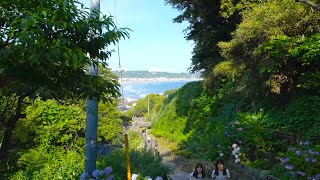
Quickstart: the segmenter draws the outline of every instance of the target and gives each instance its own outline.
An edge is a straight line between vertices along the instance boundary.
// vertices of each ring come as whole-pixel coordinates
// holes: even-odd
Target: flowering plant
[[[233,148],[232,155],[233,155],[235,159],[235,163],[240,163],[240,157],[241,153],[240,152],[240,148],[237,144],[233,144],[232,147]]]
[[[320,180],[320,173],[319,175],[320,169],[320,154],[319,152],[320,148],[318,147],[311,147],[308,141],[301,141],[297,147],[290,147],[286,153],[281,154],[280,159],[280,171],[284,172],[288,175],[286,176],[295,177],[304,177],[310,179],[315,179]]]
[[[133,174],[132,175],[131,179],[134,180],[151,180],[153,179],[149,176],[143,177],[142,175],[136,174],[135,173]],[[157,180],[162,180],[164,179],[160,176],[158,176],[154,179]]]
[[[238,112],[235,120],[229,122],[227,126],[225,126],[226,134],[233,144],[232,145],[232,154],[235,163],[239,163],[244,164],[260,169],[267,169],[269,161],[266,160],[259,162],[256,160],[264,158],[264,152],[269,152],[273,149],[272,136],[271,132],[265,128],[268,121],[268,116],[263,111],[256,113],[244,113]]]
[[[98,170],[98,169],[93,171],[91,175],[90,176],[87,172],[83,173],[80,177],[80,180],[95,180],[93,179],[102,180],[115,180],[115,178],[112,174],[111,176],[112,170],[112,168],[108,166],[109,167],[107,167],[103,170]]]

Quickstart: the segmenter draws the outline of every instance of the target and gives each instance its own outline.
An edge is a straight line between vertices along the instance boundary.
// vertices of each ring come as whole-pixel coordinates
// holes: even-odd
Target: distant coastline
[[[160,78],[125,78],[119,79],[119,83],[126,84],[142,83],[149,82],[187,82],[196,81],[200,81],[203,79],[201,78],[168,78],[162,77]]]

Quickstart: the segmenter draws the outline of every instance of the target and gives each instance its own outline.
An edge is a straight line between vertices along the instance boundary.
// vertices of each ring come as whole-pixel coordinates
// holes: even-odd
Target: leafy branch
[[[314,8],[315,8],[315,10],[319,11],[320,9],[320,5],[313,2],[309,0],[296,0],[296,2],[301,2],[306,4]]]

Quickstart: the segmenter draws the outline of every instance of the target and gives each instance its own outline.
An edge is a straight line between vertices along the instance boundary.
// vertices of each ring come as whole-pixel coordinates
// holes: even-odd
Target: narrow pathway
[[[171,179],[172,180],[187,180],[188,178],[189,173],[181,171],[176,169],[176,164],[171,160],[175,158],[175,157],[171,149],[169,148],[164,144],[162,144],[157,141],[159,143],[151,143],[153,144],[157,144],[157,146],[152,147],[156,149],[162,157],[163,158],[162,163],[168,167],[172,170],[172,174],[169,176]],[[150,139],[152,142],[156,142],[156,139],[151,135],[149,135]]]
[[[142,134],[143,138],[147,149],[155,153],[159,153],[162,158],[162,163],[166,166],[170,168],[172,173],[173,174],[169,175],[170,180],[187,180],[189,175],[193,169],[194,164],[198,163],[197,159],[196,161],[175,156],[171,149],[169,148],[167,144],[162,141],[159,141],[150,134],[148,130]],[[279,180],[276,178],[271,177],[273,176],[268,176],[268,172],[261,173],[260,170],[256,170],[252,168],[241,165],[242,166],[236,165],[233,161],[229,160],[230,162],[226,161],[228,169],[229,169],[232,179],[236,180],[257,179],[272,179]],[[207,174],[211,172],[213,168],[213,162],[208,162],[202,161],[201,163],[206,166]]]
[[[187,180],[188,178],[188,174],[184,172],[179,171],[175,171],[170,177],[172,180]]]
[[[189,173],[178,170],[177,166],[178,165],[173,162],[177,159],[176,158],[172,151],[166,144],[162,144],[162,142],[158,142],[158,140],[150,134],[148,129],[146,132],[142,133],[142,135],[146,148],[150,150],[156,154],[157,152],[162,158],[162,163],[166,166],[170,168],[172,173],[173,174],[169,175],[170,180],[187,180],[188,178]],[[135,130],[133,131],[139,132],[139,123],[141,124],[142,119],[140,117],[140,119],[136,117],[133,121],[133,126],[130,127],[130,129]]]

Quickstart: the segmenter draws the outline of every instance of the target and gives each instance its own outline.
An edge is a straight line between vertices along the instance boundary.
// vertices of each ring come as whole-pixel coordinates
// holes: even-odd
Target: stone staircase
[[[158,152],[160,156],[162,156],[163,160],[163,164],[169,167],[173,171],[168,177],[169,180],[187,180],[188,176],[194,169],[196,164],[199,163],[203,164],[208,178],[209,180],[214,167],[214,162],[206,161],[193,160],[182,157],[175,156],[169,148],[165,145],[158,144],[160,145],[155,146],[156,143],[151,143],[157,140],[151,135],[149,135],[150,139],[150,146],[146,147],[154,152]],[[229,159],[224,163],[230,172],[231,178],[233,180],[280,180],[276,178],[269,175],[271,171],[265,170],[260,170],[249,167],[241,164],[236,164],[233,160]]]
[[[195,164],[200,163],[204,165],[205,171],[207,175],[207,177],[210,177],[212,172],[214,168],[214,162],[206,161],[199,161],[195,160],[185,159],[181,157],[177,157],[173,156],[174,157],[165,157],[163,160],[164,164],[165,164],[169,167],[174,170],[174,172],[170,177],[174,180],[182,180],[184,175],[184,180],[186,180],[189,173],[191,173],[194,169]],[[262,170],[256,169],[240,164],[233,163],[233,161],[232,160],[228,160],[224,163],[230,172],[231,178],[233,180],[279,180],[279,179],[270,175],[269,176],[270,172],[269,170]]]

